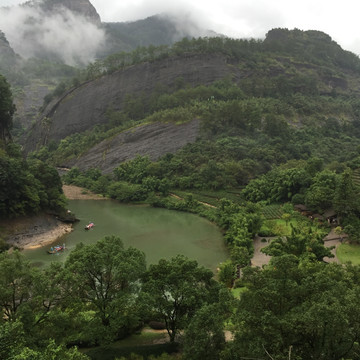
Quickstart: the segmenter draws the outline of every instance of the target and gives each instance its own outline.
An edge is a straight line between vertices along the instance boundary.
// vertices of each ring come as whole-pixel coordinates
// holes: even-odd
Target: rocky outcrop
[[[4,33],[0,30],[0,73],[4,75],[7,75],[11,67],[14,68],[16,65],[18,58],[18,56],[10,45]]]
[[[184,124],[178,125],[167,123],[156,123],[139,126],[137,128],[126,131],[111,139],[103,141],[91,149],[85,154],[64,164],[65,167],[71,167],[75,166],[82,170],[86,170],[90,168],[98,168],[104,173],[111,173],[120,163],[134,158],[138,155],[147,156],[152,160],[156,160],[167,153],[174,153],[189,143],[194,143],[199,133],[200,125],[200,121],[196,119],[192,121]]]
[[[35,150],[37,146],[45,144],[52,140],[57,142],[71,134],[82,132],[91,128],[98,124],[104,124],[108,122],[106,114],[107,110],[121,111],[124,106],[124,102],[127,95],[151,94],[158,85],[172,87],[178,78],[182,78],[186,83],[194,86],[201,85],[208,85],[214,82],[234,75],[235,68],[228,64],[225,55],[196,55],[185,57],[173,58],[140,64],[87,83],[71,91],[60,100],[49,105],[44,112],[41,119],[37,122],[30,132],[25,144],[25,151]]]
[[[41,3],[40,7],[46,11],[52,12],[56,12],[60,7],[64,7],[76,14],[79,14],[83,16],[88,20],[92,22],[97,25],[101,25],[101,19],[94,6],[87,0],[45,0]]]

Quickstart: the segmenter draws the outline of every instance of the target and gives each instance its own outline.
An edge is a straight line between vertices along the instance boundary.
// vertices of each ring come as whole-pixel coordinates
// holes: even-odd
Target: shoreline
[[[16,248],[23,249],[34,249],[51,244],[65,235],[73,231],[72,224],[62,222],[53,216],[47,214],[8,220],[5,222],[0,223],[0,226],[6,229],[9,235],[6,241],[10,246],[10,249]],[[71,185],[63,185],[63,190],[65,197],[69,200],[106,200],[106,198],[79,187]]]
[[[61,223],[54,226],[55,227],[47,231],[42,232],[37,234],[30,233],[16,234],[7,242],[12,248],[18,248],[22,250],[34,249],[45,246],[51,244],[65,235],[69,233],[73,230],[72,225],[68,224]]]

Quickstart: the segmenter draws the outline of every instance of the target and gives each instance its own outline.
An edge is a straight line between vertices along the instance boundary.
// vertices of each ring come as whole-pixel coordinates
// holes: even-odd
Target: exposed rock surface
[[[57,11],[61,7],[67,8],[76,14],[79,14],[83,16],[88,20],[100,26],[101,22],[100,17],[95,8],[90,1],[86,0],[44,0],[41,6],[44,10],[53,12]]]
[[[34,248],[43,246],[54,241],[58,238],[67,233],[71,232],[72,228],[71,224],[65,224],[51,215],[42,214],[37,216],[17,218],[15,219],[0,222],[3,228],[5,228],[7,233],[6,240],[9,245],[13,247],[24,248]]]
[[[64,166],[71,167],[76,166],[81,170],[85,170],[89,168],[99,168],[104,173],[109,173],[122,162],[134,158],[138,155],[147,156],[152,160],[156,160],[167,153],[174,153],[188,143],[195,142],[199,131],[200,121],[196,119],[191,122],[179,125],[171,124],[157,123],[145,125],[126,131],[111,139],[103,141],[94,147],[81,157],[64,164]]]
[[[29,85],[24,86],[23,91],[17,94],[14,98],[14,102],[16,106],[16,112],[14,118],[16,120],[26,129],[30,127],[32,122],[37,118],[40,108],[43,104],[45,96],[50,93],[51,90],[49,85],[39,83],[35,81]]]
[[[194,86],[199,85],[208,85],[218,80],[234,75],[234,67],[228,64],[225,55],[195,55],[187,57],[170,58],[149,63],[139,64],[87,83],[71,91],[59,101],[49,104],[42,116],[30,132],[25,144],[25,151],[32,151],[39,145],[45,144],[52,140],[59,141],[69,135],[87,130],[98,124],[103,124],[107,123],[106,111],[110,108],[116,111],[122,110],[127,95],[151,94],[159,84],[171,87],[178,78],[182,78],[185,82]]]

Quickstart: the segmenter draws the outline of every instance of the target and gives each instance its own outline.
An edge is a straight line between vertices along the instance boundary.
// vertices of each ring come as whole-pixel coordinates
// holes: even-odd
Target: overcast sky
[[[233,37],[246,37],[263,38],[267,31],[275,27],[286,27],[290,29],[297,28],[304,30],[312,29],[323,31],[329,35],[345,49],[360,55],[360,0],[239,0],[178,0],[174,2],[167,0],[90,0],[100,15],[103,22],[118,22],[138,20],[156,14],[167,12],[177,13],[181,12],[186,14],[206,28]],[[24,0],[0,0],[0,6],[9,6],[24,2]]]

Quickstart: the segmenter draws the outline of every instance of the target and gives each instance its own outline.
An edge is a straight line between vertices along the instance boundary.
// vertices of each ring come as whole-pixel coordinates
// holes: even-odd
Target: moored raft
[[[85,230],[89,230],[93,228],[94,227],[94,223],[92,222],[89,223],[89,224],[85,226]]]
[[[64,250],[65,250],[65,244],[61,245],[57,245],[53,247],[50,248],[50,250],[46,251],[50,254],[55,254]]]

